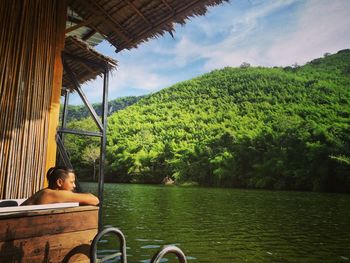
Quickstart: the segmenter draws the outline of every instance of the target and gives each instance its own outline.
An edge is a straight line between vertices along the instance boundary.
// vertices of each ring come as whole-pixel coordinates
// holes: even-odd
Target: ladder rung
[[[101,263],[114,258],[120,256],[122,256],[122,253],[118,252],[119,253],[115,253],[111,255],[109,255],[105,257],[104,257],[97,262],[100,262]]]

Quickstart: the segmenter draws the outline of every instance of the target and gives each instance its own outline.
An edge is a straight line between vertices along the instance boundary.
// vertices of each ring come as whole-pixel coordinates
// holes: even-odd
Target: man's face
[[[62,190],[74,191],[75,187],[76,187],[75,182],[75,177],[74,173],[69,173],[68,177],[64,179],[60,179],[61,181],[59,185],[59,189]]]

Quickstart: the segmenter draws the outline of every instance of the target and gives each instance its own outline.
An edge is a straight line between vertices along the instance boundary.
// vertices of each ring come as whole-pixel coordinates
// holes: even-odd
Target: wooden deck
[[[97,233],[98,223],[98,207],[90,206],[79,206],[68,208],[58,208],[28,211],[23,211],[4,213],[0,213],[0,262],[89,262],[89,253],[90,245],[94,237]]]

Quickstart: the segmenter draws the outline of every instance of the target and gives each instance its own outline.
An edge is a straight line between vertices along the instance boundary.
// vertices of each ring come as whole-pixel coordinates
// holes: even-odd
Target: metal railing
[[[109,227],[104,229],[97,234],[93,240],[90,250],[90,262],[93,263],[101,263],[113,259],[117,257],[120,257],[122,263],[127,263],[126,244],[126,242],[124,234],[118,229],[113,227]],[[119,252],[106,256],[100,259],[98,259],[97,254],[97,245],[101,238],[107,234],[113,234],[117,236],[119,240],[120,244],[119,248]]]
[[[176,255],[180,263],[187,263],[186,257],[182,250],[179,248],[173,245],[167,245],[162,248],[155,254],[150,263],[160,263],[162,258],[166,255],[171,253]]]
[[[122,263],[127,263],[126,240],[124,234],[117,228],[112,227],[108,227],[99,232],[94,238],[90,248],[90,263],[102,263],[119,257]],[[119,240],[119,251],[110,255],[105,256],[101,258],[98,258],[97,253],[97,247],[98,243],[103,236],[109,234],[113,234],[117,236]],[[181,249],[173,245],[166,245],[159,250],[153,257],[149,263],[160,263],[164,256],[168,254],[175,254],[180,263],[187,263],[186,257]]]
[[[65,90],[64,95],[64,105],[62,115],[62,124],[58,132],[56,139],[58,146],[60,155],[65,165],[70,168],[73,168],[64,146],[64,134],[67,133],[86,136],[93,136],[100,137],[100,146],[99,179],[98,186],[99,208],[99,231],[102,227],[102,217],[103,199],[104,177],[104,169],[106,146],[107,115],[108,107],[108,94],[109,72],[108,63],[101,63],[63,52],[62,55],[63,68],[74,87],[74,90],[77,92],[84,103],[97,126],[99,130],[98,132],[82,131],[78,130],[66,129],[69,94],[69,90]],[[103,70],[103,85],[102,108],[101,120],[84,93],[72,69],[69,65],[68,60],[76,60],[92,66],[102,68]]]

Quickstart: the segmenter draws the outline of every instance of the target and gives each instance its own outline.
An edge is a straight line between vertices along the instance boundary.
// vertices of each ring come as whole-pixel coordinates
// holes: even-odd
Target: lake
[[[147,263],[160,247],[167,244],[174,244],[181,248],[187,256],[188,262],[213,263],[250,262],[350,262],[350,195],[344,194],[251,190],[166,186],[141,185],[133,184],[105,184],[103,225],[110,225],[121,229],[126,236],[127,244],[128,262],[140,262]],[[100,254],[107,254],[115,250],[115,240],[106,239],[99,244]],[[83,183],[84,190],[96,191],[96,184]],[[163,262],[177,262],[173,256]]]

